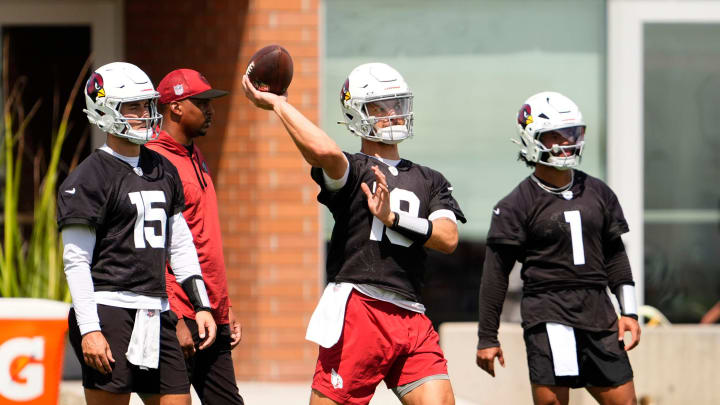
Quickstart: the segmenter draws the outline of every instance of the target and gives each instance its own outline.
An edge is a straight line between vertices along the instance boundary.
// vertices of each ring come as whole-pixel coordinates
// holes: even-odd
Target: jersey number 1
[[[583,244],[582,231],[581,216],[579,210],[574,210],[572,211],[565,211],[564,215],[566,222],[570,224],[571,238],[573,253],[574,265],[585,265],[584,247]]]
[[[420,201],[418,197],[411,191],[403,189],[395,188],[390,193],[390,207],[392,211],[399,212],[403,212],[412,216],[417,217],[419,213]],[[392,244],[409,247],[414,241],[391,229],[385,230],[385,226],[377,217],[373,217],[373,219],[370,236],[370,240],[381,241],[384,230],[389,240]],[[406,211],[401,209],[401,204],[402,200],[406,202],[408,206]]]
[[[136,248],[146,248],[146,240],[152,248],[163,248],[165,245],[165,231],[167,216],[164,208],[153,208],[151,203],[166,203],[165,195],[162,191],[155,190],[151,191],[145,191],[128,193],[131,203],[137,208],[137,214],[134,229],[134,242]],[[155,227],[151,226],[144,226],[146,221],[160,221],[160,235],[155,235]]]

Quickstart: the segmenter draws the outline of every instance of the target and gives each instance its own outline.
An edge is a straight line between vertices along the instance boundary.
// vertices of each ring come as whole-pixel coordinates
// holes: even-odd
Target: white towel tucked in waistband
[[[320,300],[310,319],[305,338],[310,341],[314,342],[325,348],[331,348],[339,339],[343,330],[345,310],[348,298],[353,289],[353,285],[349,283],[329,283],[324,291]]]
[[[133,364],[139,366],[143,369],[154,369],[158,368],[159,361],[160,339],[160,310],[154,309],[138,309],[136,313],[134,325],[128,348],[126,355],[128,361]]]
[[[557,376],[579,376],[579,367],[578,363],[575,336],[573,328],[565,325],[547,322],[546,328],[552,354],[555,374]]]

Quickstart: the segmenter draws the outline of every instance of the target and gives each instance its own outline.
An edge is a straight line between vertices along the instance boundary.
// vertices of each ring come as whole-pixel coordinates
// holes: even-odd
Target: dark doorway
[[[20,222],[25,234],[32,225],[32,214],[38,185],[45,175],[50,158],[52,140],[56,132],[73,85],[90,53],[91,35],[90,26],[2,26],[2,38],[8,44],[7,54],[8,84],[6,94],[19,83],[25,85],[20,100],[26,114],[36,102],[41,99],[41,105],[25,131],[19,203]],[[88,122],[82,110],[86,104],[81,90],[75,100],[60,160],[58,185],[66,177],[72,160],[75,155],[81,160],[90,153],[91,143]]]
[[[428,255],[426,263],[425,283],[422,292],[422,300],[426,308],[426,314],[431,320],[436,329],[444,322],[476,322],[478,318],[478,297],[486,246],[485,241],[475,241],[461,240],[453,254],[448,255],[429,249],[425,249]],[[329,251],[329,241],[327,242],[325,252]]]

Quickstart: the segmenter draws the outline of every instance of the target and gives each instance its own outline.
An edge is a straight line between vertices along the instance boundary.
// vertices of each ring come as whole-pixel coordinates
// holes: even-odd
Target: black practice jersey
[[[74,224],[88,225],[96,230],[96,240],[91,266],[92,279],[96,291],[129,291],[148,296],[167,297],[164,276],[169,233],[168,219],[184,209],[184,196],[181,182],[176,169],[167,159],[143,146],[140,152],[138,169],[103,151],[97,150],[81,163],[67,178],[58,190],[58,224],[60,228]]]
[[[451,210],[458,220],[464,223],[465,218],[457,202],[452,195],[452,186],[439,172],[403,159],[397,166],[391,167],[372,157],[360,153],[352,154],[345,153],[349,163],[349,172],[347,183],[339,190],[332,192],[326,189],[321,168],[313,168],[311,172],[313,179],[322,187],[317,200],[329,208],[335,220],[327,260],[327,281],[371,284],[397,293],[411,300],[419,302],[424,278],[426,253],[423,246],[386,227],[368,209],[366,196],[359,185],[365,182],[373,191],[376,180],[371,167],[376,165],[385,174],[390,192],[391,210],[423,218],[438,210]]]
[[[491,224],[487,240],[490,245],[510,245],[518,247],[519,260],[522,264],[521,276],[524,283],[521,309],[524,327],[529,327],[542,322],[552,321],[590,330],[603,330],[611,327],[617,318],[605,289],[608,284],[608,274],[606,270],[605,245],[619,237],[629,229],[616,196],[605,183],[576,169],[570,193],[555,194],[544,190],[529,177],[523,181],[493,209]]]

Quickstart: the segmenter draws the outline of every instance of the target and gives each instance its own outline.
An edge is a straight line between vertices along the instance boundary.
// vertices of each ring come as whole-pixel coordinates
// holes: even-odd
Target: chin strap
[[[403,213],[392,211],[395,215],[393,223],[390,228],[409,238],[410,239],[423,245],[431,236],[433,227],[432,222],[427,219],[416,217]]]
[[[182,288],[188,297],[196,313],[202,311],[210,311],[211,309],[209,298],[206,289],[205,284],[201,276],[195,275],[188,278],[181,284]]]
[[[619,286],[615,289],[614,293],[618,301],[620,308],[621,316],[626,316],[631,317],[638,320],[637,309],[637,304],[635,290],[635,286],[628,284],[624,284]]]

